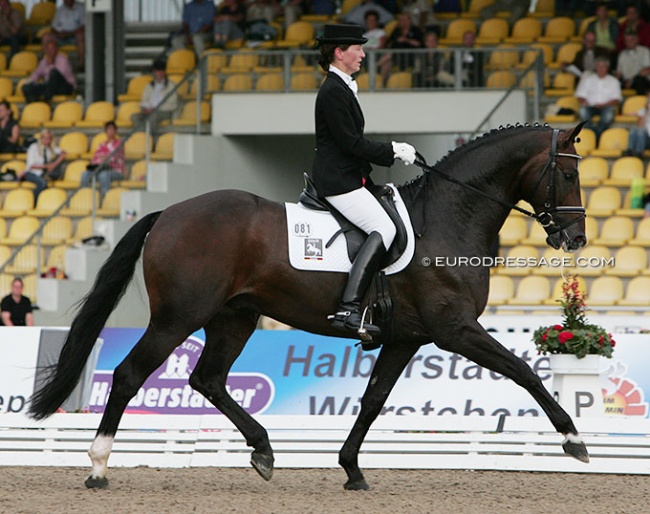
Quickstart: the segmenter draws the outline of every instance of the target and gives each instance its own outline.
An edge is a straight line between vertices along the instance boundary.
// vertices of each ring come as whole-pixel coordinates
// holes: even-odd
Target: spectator
[[[337,4],[336,0],[311,0],[310,4],[311,8],[310,10],[310,14],[319,15],[335,15],[337,8]]]
[[[4,100],[0,102],[0,153],[15,153],[20,151],[19,139],[20,137],[20,129],[18,123],[14,118],[12,109],[8,101]]]
[[[439,37],[442,30],[434,14],[431,2],[427,0],[404,0],[402,11],[411,15],[413,25],[418,27],[423,32],[436,32]]]
[[[637,112],[637,126],[629,130],[628,147],[625,153],[627,155],[642,157],[644,150],[650,147],[650,117],[648,114],[648,104],[646,107]]]
[[[619,105],[622,100],[620,83],[616,78],[609,74],[609,59],[601,57],[596,60],[596,72],[592,74],[585,74],[579,83],[575,95],[580,103],[579,116],[581,121],[588,121],[587,128],[593,129],[597,138],[612,124]],[[595,126],[591,120],[595,115],[600,115],[600,119]]]
[[[616,54],[606,48],[597,46],[596,41],[596,33],[588,31],[583,36],[583,48],[576,53],[574,60],[570,63],[565,62],[561,63],[561,67],[564,72],[572,73],[580,78],[584,72],[595,72],[595,62],[598,57],[604,57],[610,59],[610,67],[611,65],[611,58]]]
[[[422,47],[422,34],[419,28],[412,25],[412,20],[409,14],[403,13],[399,15],[397,25],[390,35],[386,43],[386,48],[411,50]],[[394,56],[389,53],[384,55],[378,62],[381,71],[383,82],[386,83],[393,65],[393,56],[397,62],[398,67],[402,70],[413,66],[414,62],[414,56],[412,52],[406,53],[399,53]]]
[[[634,89],[638,95],[644,95],[648,92],[649,86],[648,77],[650,74],[650,48],[638,44],[638,36],[634,33],[629,33],[624,35],[625,45],[625,49],[619,53],[617,67],[614,74],[621,82],[622,88],[629,89]]]
[[[182,18],[182,33],[174,38],[172,44],[173,48],[178,48],[193,46],[196,53],[200,58],[207,45],[211,42],[213,31],[213,21],[216,14],[216,9],[212,0],[192,0],[188,3],[184,4]]]
[[[285,28],[299,20],[301,15],[307,12],[308,8],[305,0],[282,0],[280,8],[284,15],[284,24]],[[316,2],[312,2],[312,7],[317,7]],[[334,10],[337,8],[334,4]],[[324,8],[327,9],[327,4]],[[317,14],[314,11],[313,14]]]
[[[480,10],[480,15],[483,20],[496,17],[497,13],[501,11],[507,11],[511,13],[509,20],[510,25],[511,25],[518,20],[526,16],[530,8],[531,0],[496,0],[495,2],[485,7]]]
[[[177,94],[174,90],[175,86],[168,78],[166,72],[166,61],[158,59],[153,62],[153,79],[143,90],[140,102],[141,112],[133,115],[132,120],[135,125],[140,124],[147,116],[150,122],[152,134],[156,132],[157,126],[160,121],[171,119],[177,108],[178,104],[178,98]],[[166,98],[163,104],[161,103]]]
[[[5,326],[34,326],[34,322],[31,302],[30,298],[22,294],[24,285],[22,278],[16,277],[12,280],[11,293],[3,298],[0,305],[2,324]]]
[[[100,193],[102,197],[107,193],[113,181],[124,180],[125,163],[124,146],[119,144],[122,142],[117,134],[117,128],[115,122],[109,121],[105,125],[106,140],[100,144],[92,158],[89,169],[82,174],[81,181],[81,187],[87,187],[91,186],[93,174],[97,173],[97,179],[100,185]],[[105,159],[110,156],[108,162],[104,163]]]
[[[66,152],[62,150],[55,145],[54,137],[51,131],[47,129],[43,129],[40,133],[40,139],[30,145],[27,151],[26,164],[25,172],[18,178],[32,183],[36,186],[34,193],[36,201],[42,191],[47,187],[47,183],[46,179],[57,179],[61,177],[61,165],[66,156]]]
[[[52,22],[51,31],[56,37],[59,44],[71,44],[76,45],[77,50],[78,66],[80,70],[84,70],[85,56],[85,7],[83,3],[72,0],[63,0],[63,4],[58,7]]]
[[[217,14],[214,20],[214,45],[220,48],[225,48],[228,41],[242,39],[245,37],[244,26],[246,15],[246,7],[237,0],[223,0],[218,9]]]
[[[278,32],[277,28],[271,25],[276,16],[281,13],[281,9],[276,0],[253,0],[248,6],[246,12],[246,29],[247,39],[254,41],[268,41],[278,38]]]
[[[643,46],[650,47],[650,25],[641,18],[637,6],[633,4],[627,6],[626,11],[626,19],[620,24],[616,42],[616,48],[618,52],[622,51],[625,47],[625,34],[630,33],[635,33],[638,38],[638,43]]]
[[[455,58],[460,55],[461,63],[461,80],[464,87],[484,87],[484,76],[483,78],[485,53],[475,50],[476,35],[471,31],[466,31],[463,35],[461,51],[454,51],[452,58],[451,69],[455,71]]]
[[[449,71],[449,64],[444,52],[440,51],[438,47],[438,36],[436,32],[427,32],[424,37],[424,47],[429,51],[417,56],[415,72],[416,86],[428,88],[437,87],[449,87],[454,85],[454,77]]]
[[[22,13],[18,10],[13,8],[8,0],[0,0],[0,44],[4,45],[7,44],[11,47],[8,57],[8,61],[16,53],[20,51],[21,39],[24,19]]]
[[[68,95],[73,93],[77,85],[75,76],[70,62],[65,54],[59,52],[57,43],[52,37],[44,38],[44,56],[28,81],[23,85],[22,90],[27,103],[43,99],[50,101],[54,95]]]
[[[372,0],[365,0],[340,17],[341,22],[348,24],[364,25],[365,15],[368,11],[374,11],[378,14],[379,20],[379,24],[383,26],[394,19],[394,15],[381,5]]]
[[[368,10],[365,15],[365,31],[362,36],[369,41],[364,45],[364,49],[380,49],[385,47],[387,36],[383,28],[380,27],[379,22],[379,14],[373,10]]]
[[[590,22],[587,26],[587,32],[592,32],[595,36],[595,45],[607,49],[611,52],[616,52],[616,44],[618,35],[619,27],[618,21],[614,18],[609,16],[608,7],[607,3],[599,2],[596,7],[596,19]]]

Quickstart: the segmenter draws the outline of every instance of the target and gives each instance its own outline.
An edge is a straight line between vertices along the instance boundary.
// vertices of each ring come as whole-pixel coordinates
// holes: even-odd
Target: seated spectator
[[[1,317],[3,326],[34,326],[34,322],[32,306],[30,298],[22,294],[24,285],[22,278],[16,277],[12,280],[11,293],[3,298],[0,304]]]
[[[245,35],[244,29],[246,14],[246,7],[237,0],[223,0],[218,9],[214,22],[214,43],[216,47],[225,48],[228,41],[235,40],[244,39]]]
[[[595,62],[598,57],[605,57],[611,60],[615,53],[603,47],[597,46],[596,41],[596,34],[588,30],[583,36],[582,45],[582,49],[577,52],[574,59],[571,63],[566,62],[560,63],[563,71],[573,74],[580,78],[584,72],[595,72]],[[614,63],[610,62],[610,66]]]
[[[196,53],[199,58],[207,46],[205,45],[211,43],[213,31],[213,21],[216,14],[216,9],[212,0],[192,0],[188,3],[184,4],[182,18],[182,30],[181,34],[174,37],[172,43],[173,48],[179,48],[193,46]]]
[[[364,25],[365,15],[368,11],[373,11],[377,13],[379,17],[379,24],[383,26],[394,19],[394,15],[381,5],[373,0],[365,0],[340,17],[340,22],[351,24]]]
[[[100,185],[100,193],[102,197],[107,193],[111,186],[111,182],[124,179],[125,161],[124,148],[118,135],[116,125],[113,121],[109,121],[105,125],[106,140],[100,144],[92,158],[89,169],[82,174],[81,181],[81,187],[90,187],[92,182],[93,175],[96,174]],[[102,166],[103,161],[110,156],[109,160]]]
[[[270,24],[282,11],[276,0],[253,0],[248,6],[246,12],[246,33],[247,39],[254,41],[266,41],[278,38],[278,29]]]
[[[624,35],[625,45],[625,49],[620,52],[616,69],[614,75],[620,80],[622,88],[629,89],[634,89],[638,95],[646,95],[650,86],[648,79],[650,75],[650,48],[638,44],[638,36],[634,33],[629,33]]]
[[[43,99],[49,102],[54,95],[68,95],[73,93],[77,84],[76,79],[69,60],[65,54],[59,52],[57,42],[51,37],[44,37],[44,55],[37,67],[27,82],[23,85],[22,90],[27,103],[33,102]]]
[[[637,126],[629,130],[628,147],[624,154],[640,157],[642,157],[644,150],[650,147],[650,117],[648,114],[648,104],[646,107],[637,112]]]
[[[422,47],[422,34],[419,28],[413,25],[409,14],[403,13],[398,16],[398,24],[387,39],[386,48],[411,50]],[[412,67],[414,62],[414,57],[413,53],[407,52],[393,55],[389,54],[384,55],[378,62],[384,83],[386,83],[393,66],[393,59],[401,70]]]
[[[153,79],[143,90],[140,102],[141,112],[137,113],[132,116],[132,121],[136,126],[140,124],[148,117],[150,124],[152,134],[156,133],[157,126],[160,121],[171,119],[177,108],[178,104],[178,95],[174,90],[175,84],[168,79],[166,72],[166,61],[158,59],[153,62]],[[158,110],[155,109],[160,106]]]
[[[581,121],[588,121],[586,127],[594,130],[597,138],[613,123],[615,115],[622,100],[622,96],[620,82],[613,76],[609,74],[609,59],[601,57],[596,60],[596,73],[590,74],[585,74],[579,83],[575,93],[580,105],[579,116]],[[600,115],[600,120],[595,125],[591,120],[595,115]]]
[[[299,20],[301,15],[308,12],[309,10],[305,0],[281,0],[280,9],[284,16],[284,24],[285,28]],[[316,2],[312,2],[312,6],[316,6]],[[331,14],[335,11],[336,7],[334,4],[334,10]],[[319,14],[317,13],[312,11],[312,14]]]
[[[380,27],[379,22],[379,16],[377,12],[372,10],[366,12],[365,17],[365,31],[362,36],[368,40],[364,45],[364,49],[380,49],[385,47],[387,36],[383,28]]]
[[[429,51],[417,56],[414,73],[415,77],[415,84],[419,87],[429,88],[440,87],[449,87],[454,85],[454,76],[450,72],[450,68],[448,60],[444,52],[438,50],[438,36],[436,32],[427,32],[424,37],[424,47]]]
[[[633,4],[629,4],[626,9],[626,16],[624,21],[620,23],[616,43],[616,50],[619,52],[625,48],[625,34],[632,33],[636,34],[638,38],[638,44],[648,47],[650,47],[650,26],[646,21],[641,18],[638,7]]]
[[[19,144],[20,132],[19,123],[14,119],[11,107],[8,101],[4,100],[0,102],[0,153],[18,153],[21,149]]]
[[[462,45],[463,51],[453,53],[450,68],[451,70],[455,70],[455,57],[460,54],[461,64],[461,79],[463,87],[483,87],[485,82],[484,77],[484,64],[486,53],[475,50],[476,36],[472,31],[467,31],[463,34]]]
[[[402,12],[405,12],[411,15],[413,25],[418,27],[423,32],[436,32],[439,37],[441,33],[441,28],[435,16],[431,3],[427,0],[405,0],[403,3]]]
[[[496,14],[501,11],[507,11],[511,13],[511,15],[508,20],[510,25],[511,25],[518,20],[526,16],[529,10],[531,2],[530,0],[496,0],[495,2],[485,7],[480,10],[480,17],[484,20],[496,17]]]
[[[13,8],[8,0],[0,0],[0,44],[4,45],[7,44],[11,47],[8,57],[8,62],[14,54],[20,51],[21,40],[24,20],[22,13],[18,10]]]
[[[599,47],[608,49],[611,52],[616,52],[616,45],[619,28],[618,20],[609,16],[608,4],[604,2],[599,2],[596,6],[596,19],[590,22],[587,26],[587,32],[592,32],[595,36],[595,45]]]
[[[19,179],[33,183],[37,186],[34,191],[36,201],[39,195],[47,186],[47,179],[59,179],[62,175],[61,165],[66,157],[66,152],[56,146],[53,134],[49,129],[43,129],[40,133],[40,138],[28,147],[26,159],[26,166],[25,170]]]
[[[70,44],[75,45],[77,50],[78,66],[80,70],[84,70],[85,56],[85,7],[84,3],[73,0],[63,0],[63,4],[58,7],[51,25],[51,31],[55,36],[60,45]]]

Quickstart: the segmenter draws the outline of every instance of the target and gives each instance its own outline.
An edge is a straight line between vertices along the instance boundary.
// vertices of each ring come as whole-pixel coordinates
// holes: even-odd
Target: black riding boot
[[[352,265],[346,287],[337,313],[329,317],[334,327],[352,330],[360,336],[363,340],[370,341],[372,337],[380,335],[381,331],[379,327],[366,322],[362,325],[361,302],[369,287],[373,276],[377,270],[380,261],[386,252],[381,235],[377,232],[372,232],[363,244]]]

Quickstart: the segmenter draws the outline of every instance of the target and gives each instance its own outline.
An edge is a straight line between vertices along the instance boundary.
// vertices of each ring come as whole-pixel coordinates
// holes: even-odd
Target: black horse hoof
[[[273,468],[274,458],[268,455],[256,452],[251,453],[251,464],[253,467],[264,480],[268,481],[272,478],[273,472]]]
[[[366,482],[364,478],[357,480],[353,481],[349,481],[344,484],[344,489],[347,490],[369,490],[370,488]]]
[[[567,438],[563,443],[562,446],[566,454],[567,454],[582,462],[587,463],[589,462],[589,455],[586,447],[582,441],[578,440],[573,441]]]
[[[104,489],[108,488],[109,483],[107,477],[96,478],[90,475],[84,482],[86,487],[90,489]]]

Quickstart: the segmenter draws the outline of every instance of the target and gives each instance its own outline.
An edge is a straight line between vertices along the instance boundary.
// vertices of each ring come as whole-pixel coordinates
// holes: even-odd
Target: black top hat
[[[324,28],[324,32],[322,36],[317,38],[318,43],[323,44],[363,44],[369,40],[363,36],[364,29],[361,25],[341,24],[326,24]]]
[[[163,59],[158,58],[153,61],[152,69],[155,71],[158,70],[166,70],[166,61]]]

